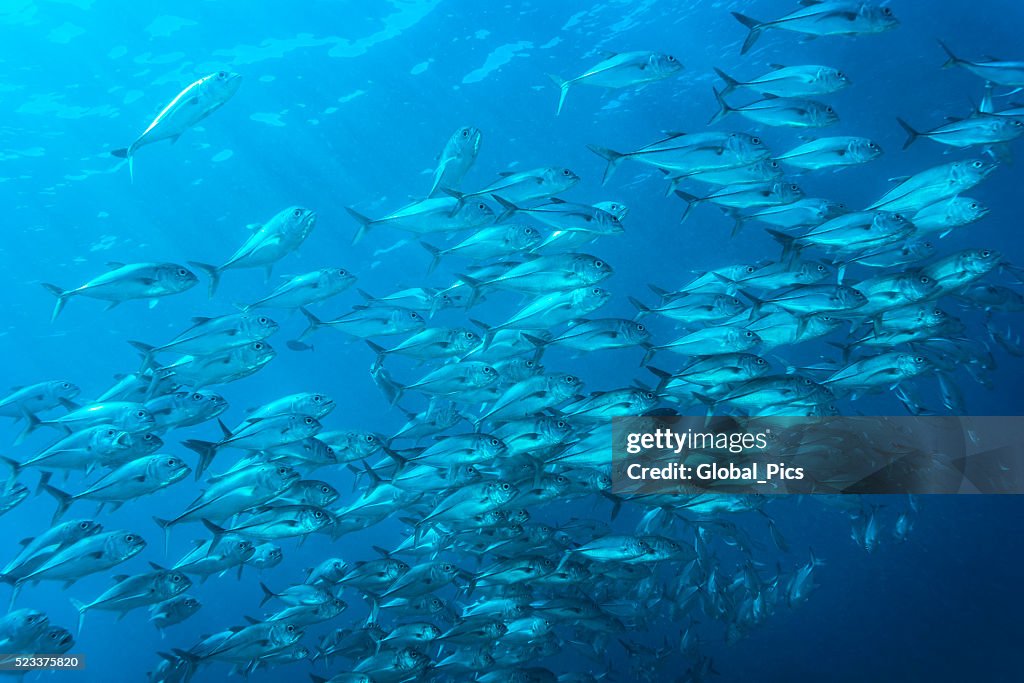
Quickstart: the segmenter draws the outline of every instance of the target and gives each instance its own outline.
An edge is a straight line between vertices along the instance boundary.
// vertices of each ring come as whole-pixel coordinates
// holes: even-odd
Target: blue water
[[[333,265],[352,270],[364,290],[380,295],[408,286],[448,286],[459,268],[453,261],[426,276],[430,256],[413,242],[390,249],[404,234],[379,228],[353,246],[356,224],[343,209],[379,216],[427,194],[436,156],[453,129],[469,124],[483,131],[482,150],[463,187],[480,188],[501,172],[548,165],[570,167],[584,180],[564,197],[583,204],[612,199],[629,204],[625,235],[607,237],[586,248],[613,263],[612,300],[599,315],[632,317],[627,295],[649,300],[648,282],[675,289],[710,268],[776,257],[777,245],[755,224],[730,240],[730,219],[704,206],[680,225],[681,202],[665,197],[660,174],[630,161],[602,188],[603,161],[585,148],[588,143],[629,151],[659,138],[661,131],[701,131],[715,110],[713,67],[751,78],[772,63],[834,65],[849,74],[854,86],[826,97],[842,118],[827,134],[870,136],[887,151],[881,160],[837,173],[807,174],[798,179],[808,196],[830,197],[860,208],[880,197],[896,178],[981,151],[957,152],[923,139],[904,152],[896,115],[926,128],[968,111],[982,95],[982,81],[962,69],[942,69],[941,37],[964,55],[1020,59],[1024,9],[1010,1],[893,3],[902,26],[883,35],[801,41],[794,35],[769,31],[747,56],[738,55],[745,31],[728,12],[772,19],[794,8],[790,2],[474,3],[470,2],[304,3],[178,2],[171,8],[149,3],[7,0],[0,4],[0,200],[4,238],[0,245],[0,351],[7,385],[65,377],[83,387],[82,400],[102,394],[117,374],[137,370],[139,359],[127,339],[159,343],[182,331],[192,316],[225,314],[269,289],[260,270],[229,271],[212,302],[202,284],[151,309],[136,300],[105,312],[101,302],[75,298],[51,325],[52,298],[38,283],[74,287],[104,271],[106,261],[223,262],[248,235],[245,225],[265,221],[286,205],[302,205],[318,212],[318,226],[304,246],[275,267],[275,278]],[[762,574],[806,564],[808,547],[823,561],[811,599],[793,610],[785,606],[734,644],[725,644],[722,624],[697,616],[703,654],[713,658],[721,681],[1011,681],[1019,678],[1019,500],[1007,497],[927,497],[920,499],[916,526],[906,543],[885,542],[871,555],[854,545],[844,512],[814,500],[772,500],[768,509],[793,550],[786,556],[770,545],[763,516],[747,512],[732,519],[756,538]],[[189,590],[205,604],[196,616],[161,637],[139,609],[117,622],[113,613],[90,612],[73,651],[87,654],[88,670],[67,676],[84,681],[138,680],[159,662],[155,652],[189,648],[203,635],[261,616],[259,580],[282,589],[326,556],[372,560],[371,544],[398,544],[400,524],[389,522],[332,543],[320,534],[303,544],[284,540],[285,561],[272,571],[214,578]],[[297,391],[324,391],[339,403],[325,427],[394,433],[406,418],[388,405],[366,371],[374,357],[364,344],[324,330],[311,339],[316,351],[296,354],[283,345],[304,328],[302,316],[278,313],[277,358],[254,376],[217,389],[232,403],[224,422],[237,425],[247,409]],[[133,178],[109,150],[127,145],[177,92],[198,77],[221,69],[236,71],[246,79],[234,99],[173,145],[163,142],[139,151]],[[1006,163],[970,194],[991,207],[991,215],[938,241],[938,256],[973,247],[999,250],[1009,263],[1024,263],[1018,223],[1022,169]],[[107,529],[128,528],[148,539],[146,551],[108,574],[146,572],[148,561],[171,565],[204,533],[194,524],[175,529],[166,556],[152,516],[173,517],[199,493],[199,483],[189,481],[99,517]],[[572,88],[561,116],[555,116],[558,91],[545,74],[576,75],[612,51],[669,51],[686,65],[681,75],[637,89]],[[548,369],[577,373],[591,392],[652,381],[634,349],[576,356],[556,350],[544,356]],[[1020,360],[996,348],[992,388],[955,374],[970,414],[1021,415]],[[36,608],[73,631],[77,616],[67,598],[93,599],[110,585],[109,575],[93,575],[65,590],[53,582],[24,588],[15,606]],[[673,680],[691,666],[677,651],[682,623],[654,613],[620,638],[652,647],[670,646],[653,680]],[[54,504],[40,495],[0,518],[0,558],[14,557],[19,539],[44,531]],[[605,660],[582,660],[569,654],[537,663],[557,672],[608,670],[612,681],[636,679],[614,635]],[[608,520],[609,504],[589,499],[535,510],[535,517],[556,525],[579,515]],[[733,115],[715,129],[757,132],[778,153],[800,143],[799,131],[763,128]],[[342,594],[350,610],[334,621],[307,629],[305,643],[314,648],[323,632],[362,624],[367,612],[357,593]],[[888,392],[841,403],[841,411],[869,415],[903,414],[902,405]],[[293,680],[332,671],[299,662],[251,674],[252,681]],[[822,343],[777,350],[787,364],[812,364],[837,353]],[[498,323],[517,308],[518,295],[494,296],[471,316]],[[218,438],[216,424],[168,435],[166,451],[195,458],[178,444],[182,438]],[[316,471],[337,486],[346,505],[358,495],[349,472]],[[3,454],[22,461],[50,443],[45,431]],[[317,310],[326,319],[362,301],[353,288]],[[888,525],[908,503],[896,497],[874,499]],[[928,377],[916,385],[928,407],[941,408],[936,383]],[[416,378],[422,370],[400,359],[387,366],[400,379]],[[218,663],[201,669],[194,681],[222,680],[229,669]],[[979,315],[954,309],[970,322],[968,337],[985,339]],[[465,312],[445,310],[432,322],[467,325]],[[672,325],[657,321],[655,339],[671,339]],[[21,426],[3,425],[0,440],[14,438]],[[89,503],[77,503],[73,515],[90,515]],[[633,513],[616,522],[625,534]]]

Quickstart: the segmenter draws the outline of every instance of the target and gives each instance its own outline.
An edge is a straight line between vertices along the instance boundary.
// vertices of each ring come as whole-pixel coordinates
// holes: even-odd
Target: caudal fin
[[[301,341],[307,338],[311,335],[318,329],[324,325],[320,319],[304,307],[300,307],[300,310],[304,315],[309,323],[307,327],[300,335],[298,340]]]
[[[427,270],[428,275],[434,271],[440,263],[442,256],[442,251],[438,248],[425,242],[420,242],[420,245],[431,254],[432,260]]]
[[[504,210],[495,220],[496,223],[500,223],[508,219],[516,212],[521,210],[520,207],[496,194],[492,194],[491,196],[495,201],[501,205]]]
[[[909,125],[906,121],[901,118],[897,117],[897,121],[907,134],[908,136],[903,146],[904,150],[911,146],[921,134],[921,133]]]
[[[764,24],[755,19],[737,12],[732,12],[732,15],[743,25],[748,28],[749,32],[741,48],[741,54],[745,54],[749,51],[760,36],[764,29]]]
[[[353,239],[353,244],[357,244],[371,227],[373,220],[350,207],[346,207],[346,211],[361,225]]]
[[[54,498],[57,502],[57,506],[52,519],[52,525],[56,525],[59,520],[66,512],[74,500],[73,496],[45,482],[41,482],[40,488]]]
[[[264,594],[260,604],[261,607],[267,602],[272,599],[279,596],[267,587],[265,583],[260,582],[260,586]]]
[[[719,110],[709,121],[709,125],[716,123],[735,110],[727,104],[723,96],[717,89],[713,88],[714,95],[719,106]]]
[[[703,201],[703,199],[694,195],[679,190],[675,190],[674,194],[684,201],[686,203],[686,207],[681,215],[680,222],[685,221],[694,205]]]
[[[617,152],[613,150],[594,145],[587,145],[588,149],[603,158],[608,162],[602,180],[602,184],[606,184],[620,163],[627,155]]]
[[[190,261],[189,264],[202,271],[209,276],[210,280],[208,291],[209,297],[213,297],[218,287],[221,273],[220,268],[212,265],[194,261]]]
[[[947,68],[958,65],[964,61],[957,56],[956,56],[950,48],[943,41],[939,40],[938,42],[947,55],[947,61],[942,66],[942,68]]]
[[[79,615],[78,622],[78,633],[80,636],[84,623],[85,615],[90,606],[74,598],[70,598],[70,601],[75,609],[77,610]]]
[[[197,465],[195,479],[199,480],[203,472],[208,468],[216,454],[217,448],[217,444],[212,442],[191,439],[182,442],[182,445],[199,454],[199,461]]]
[[[552,74],[548,74],[549,78],[560,88],[560,94],[556,114],[559,115],[563,107],[571,82],[564,80],[557,76]]]
[[[716,67],[714,70],[719,77],[726,83],[726,87],[721,92],[723,97],[733,92],[744,84],[731,77],[722,70]]]
[[[134,158],[133,149],[130,147],[126,148],[122,148],[116,149],[111,152],[112,156],[123,159],[127,159],[131,181],[134,182],[133,160]]]
[[[51,322],[54,322],[65,306],[67,298],[70,296],[70,292],[52,284],[46,283],[42,283],[43,287],[57,298],[57,300],[51,318]]]

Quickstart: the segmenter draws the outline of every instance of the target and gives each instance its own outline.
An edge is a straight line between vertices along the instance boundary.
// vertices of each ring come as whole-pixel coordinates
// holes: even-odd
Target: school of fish
[[[192,263],[116,263],[79,287],[44,285],[55,297],[54,322],[71,299],[98,299],[112,306],[157,302],[208,281],[208,294],[224,314],[183,321],[173,339],[128,340],[142,360],[101,395],[85,396],[72,380],[43,378],[0,399],[0,413],[15,425],[0,515],[35,493],[53,498],[55,513],[18,546],[4,547],[0,578],[12,591],[10,611],[0,618],[0,653],[73,652],[76,632],[139,611],[166,634],[167,648],[153,655],[150,683],[173,683],[312,662],[316,683],[474,680],[484,683],[597,681],[613,647],[629,655],[624,680],[704,681],[717,671],[703,644],[713,636],[734,643],[781,611],[799,608],[827,576],[826,562],[790,544],[772,516],[773,498],[713,492],[623,497],[611,493],[611,417],[680,414],[825,416],[853,413],[861,395],[891,391],[913,415],[966,414],[960,384],[995,382],[995,353],[1024,356],[1011,316],[1024,310],[1019,271],[986,245],[960,251],[944,250],[942,238],[983,218],[989,210],[968,194],[1008,162],[1011,144],[1024,133],[1024,107],[995,108],[1002,92],[1024,87],[1024,63],[960,57],[946,44],[936,47],[936,63],[973,72],[985,94],[975,111],[924,130],[900,118],[910,143],[945,145],[956,153],[899,180],[869,207],[846,206],[842,197],[805,197],[799,177],[873,162],[884,153],[870,138],[816,132],[840,121],[827,96],[853,84],[837,66],[790,64],[726,74],[708,98],[708,128],[650,135],[649,145],[617,152],[614,140],[579,140],[607,162],[603,181],[625,168],[655,170],[643,182],[664,184],[686,226],[701,219],[733,235],[762,226],[779,244],[773,258],[722,266],[648,291],[619,291],[610,284],[628,228],[628,205],[616,199],[588,205],[570,199],[574,187],[603,182],[557,165],[510,171],[479,187],[463,182],[484,147],[484,132],[467,125],[454,130],[419,201],[384,213],[350,208],[355,241],[371,231],[393,237],[435,285],[372,294],[356,288],[358,274],[333,261],[256,293],[238,309],[216,295],[220,281],[238,269],[271,270],[299,248],[318,225],[316,208],[289,206],[252,227],[234,254],[198,254]],[[337,402],[315,387],[256,406],[236,425],[220,421],[230,406],[247,407],[243,381],[276,359],[285,316],[297,310],[306,327],[287,330],[287,351],[331,355],[309,343],[331,334],[359,350],[395,421],[390,434],[360,431],[332,414]],[[899,28],[893,10],[869,0],[807,0],[795,11],[768,21],[735,14],[747,32],[744,54],[758,41],[882,33]],[[222,70],[191,83],[128,147],[112,152],[136,169],[157,141],[173,141],[231,100],[244,78]],[[558,87],[552,116],[573,105],[570,88],[668,88],[684,67],[677,55],[631,51],[608,56],[573,78],[551,77]],[[909,538],[918,512],[913,497],[881,508],[854,496],[815,496],[810,501],[847,517],[853,541],[866,551]],[[180,626],[201,609],[201,586],[236,580],[252,584],[252,604],[245,614],[225,615],[222,630],[196,637]],[[616,353],[638,367],[633,385],[616,387],[558,370],[559,354]],[[129,529],[108,528],[102,510],[130,505],[170,487],[192,501],[171,518],[141,518]],[[80,616],[69,631],[30,606],[36,583],[62,583]],[[294,553],[311,567],[286,585],[262,582],[257,574]],[[786,348],[818,340],[832,345],[813,366],[789,364]],[[794,150],[768,147],[776,126],[816,131]],[[301,541],[314,534],[337,541],[338,556],[306,558]],[[345,545],[345,535],[379,525],[384,529],[372,549]],[[98,596],[75,591],[78,578],[109,573],[110,587]],[[612,296],[633,302],[634,319],[600,316]],[[592,517],[564,519],[558,507],[569,500],[593,502]],[[164,551],[171,533],[194,538],[194,548],[180,559]],[[43,431],[53,442],[40,452],[23,452],[21,442]],[[508,318],[493,315],[493,300],[522,302]]]

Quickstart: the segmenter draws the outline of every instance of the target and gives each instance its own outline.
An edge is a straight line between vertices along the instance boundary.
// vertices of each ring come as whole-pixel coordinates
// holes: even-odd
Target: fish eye
[[[636,328],[638,332],[642,332],[646,331],[646,327],[642,324],[637,324]]]
[[[577,382],[577,378],[571,375],[567,375],[565,378],[565,382],[569,384],[573,384]]]
[[[991,252],[988,250],[984,250],[980,253],[983,258],[987,258],[991,256]]]
[[[876,143],[872,142],[870,142],[868,146],[869,146],[870,149],[879,149],[879,147]]]
[[[295,631],[295,627],[292,625],[290,624],[286,626],[286,631],[290,633],[292,633]]]
[[[921,356],[916,356],[913,360],[917,363],[923,363],[925,362],[925,358]]]
[[[171,581],[175,583],[179,583],[181,580],[181,576],[176,574],[171,576]]]
[[[367,443],[371,443],[374,442],[374,437],[371,435],[367,435],[363,438]]]
[[[80,529],[85,530],[89,529],[90,527],[91,526],[89,522],[82,522],[78,525]]]
[[[483,373],[486,375],[490,375],[495,373],[495,370],[491,367],[486,365],[483,369]]]
[[[886,16],[892,16],[893,13],[891,8],[885,7],[887,8],[883,8],[883,14]]]
[[[594,266],[598,268],[602,268],[604,265],[602,261],[600,260],[596,260],[595,259]]]
[[[667,57],[667,61],[671,62],[675,62],[676,60],[673,55],[668,55]]]
[[[751,140],[752,144],[756,145],[760,145],[761,144],[761,140],[760,138],[755,136],[751,138]]]
[[[65,382],[64,381],[61,385],[62,388],[66,389],[70,388],[71,385],[69,383]]]
[[[106,433],[107,436],[114,436],[116,433],[116,431],[112,429],[108,429]]]
[[[139,410],[136,414],[138,418],[143,418],[147,417],[147,413],[143,410]]]
[[[563,169],[562,171],[562,175],[567,177],[571,175],[571,171],[567,169]]]
[[[804,377],[803,382],[805,385],[809,386],[814,384],[813,381],[807,378],[805,378]]]
[[[304,420],[305,425],[312,425],[314,421],[313,418],[307,416]]]
[[[171,458],[167,460],[167,465],[173,467],[177,465],[177,460],[173,458]]]
[[[827,106],[826,108],[826,112],[832,114],[830,113],[834,113],[834,111],[832,107],[831,106]]]
[[[919,279],[920,283],[925,285],[930,284],[931,280],[929,277],[922,275]]]
[[[790,187],[791,190],[795,191],[799,191],[799,186],[795,184],[791,184]]]
[[[340,269],[337,271],[338,275],[339,275],[343,277],[347,275],[347,273],[344,269]]]
[[[180,268],[176,271],[178,275],[183,277],[187,275],[188,271],[184,268]]]
[[[465,128],[461,130],[461,136],[464,138],[468,138],[470,134],[468,129]]]
[[[302,216],[302,209],[296,208],[292,213],[293,216],[297,218]]]
[[[262,325],[265,325],[269,323],[269,319],[267,317],[263,316],[259,318],[258,319],[258,323]]]
[[[495,438],[490,439],[490,443],[492,446],[496,446],[499,445],[499,440]]]
[[[412,319],[420,319],[419,313],[413,312],[411,314]]]
[[[778,169],[780,166],[779,162],[775,160],[771,160],[769,164],[769,166],[773,169]]]
[[[644,397],[648,399],[648,400],[653,399],[655,398],[655,394],[651,392],[644,392]]]
[[[314,517],[318,519],[320,519],[324,516],[322,511],[318,510],[314,512]]]
[[[441,568],[443,572],[448,572],[452,571],[453,567],[451,564],[447,563],[443,564]]]
[[[192,400],[196,401],[200,401],[204,398],[203,395],[197,392],[192,395]]]
[[[766,364],[766,360],[760,357],[755,361],[757,365],[762,365],[762,366]]]
[[[223,71],[219,71],[217,75],[218,79],[224,80],[227,77],[227,73]]]
[[[475,338],[476,335],[472,332],[468,331],[464,333],[464,337],[471,340]]]
[[[312,398],[313,402],[319,403],[323,401],[323,399],[322,395],[316,394],[314,394]]]
[[[259,342],[258,342],[254,344],[254,349],[258,351],[263,349],[263,344]]]
[[[125,536],[124,540],[129,543],[134,543],[136,539],[135,535],[129,534]]]
[[[277,471],[278,475],[284,475],[288,474],[288,468],[284,467],[279,467]]]
[[[531,368],[535,367],[536,363],[532,360],[527,360],[525,363],[526,367]]]
[[[979,206],[977,202],[971,202],[969,206],[970,209],[975,210],[979,208]]]
[[[753,332],[752,332],[748,330],[748,331],[745,332],[745,336],[749,338],[753,337]]]
[[[601,289],[599,288],[594,288],[593,287],[592,292],[594,295],[600,295],[601,293]]]
[[[481,210],[485,210],[487,207],[488,206],[484,203],[482,202],[477,204],[477,208]]]
[[[983,162],[975,160],[972,164],[973,167],[977,169],[981,169],[983,166]]]
[[[509,490],[510,486],[508,483],[503,483],[501,486],[502,490]]]
[[[142,438],[146,441],[151,441],[155,438],[153,434],[148,433]]]
[[[747,274],[751,274],[755,272],[755,268],[752,266],[747,266],[744,270]]]

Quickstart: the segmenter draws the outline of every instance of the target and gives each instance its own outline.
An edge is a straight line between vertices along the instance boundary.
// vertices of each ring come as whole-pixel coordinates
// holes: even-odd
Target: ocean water
[[[893,186],[892,180],[959,159],[987,158],[985,149],[958,150],[924,139],[905,150],[897,115],[925,130],[970,112],[983,95],[983,80],[961,68],[943,69],[942,38],[961,56],[1024,59],[1019,39],[1024,9],[1009,1],[891,3],[901,26],[877,35],[810,39],[769,30],[746,55],[739,55],[746,31],[729,12],[771,20],[797,7],[787,1],[484,3],[437,1],[265,3],[218,2],[140,3],[6,0],[0,3],[0,188],[4,236],[0,246],[0,352],[7,386],[64,378],[82,387],[79,403],[93,399],[141,362],[129,339],[159,345],[187,327],[192,316],[220,316],[268,292],[282,276],[341,266],[358,277],[357,287],[378,296],[409,287],[448,287],[468,263],[453,257],[428,274],[430,255],[407,233],[379,226],[353,245],[358,226],[345,207],[376,218],[427,195],[444,141],[461,125],[483,132],[479,156],[461,184],[464,191],[484,187],[501,173],[550,166],[571,168],[582,180],[561,197],[581,204],[612,200],[629,205],[623,231],[579,248],[611,263],[610,301],[595,316],[632,318],[630,296],[654,304],[648,284],[675,290],[709,269],[779,258],[779,245],[755,222],[731,237],[732,220],[713,206],[696,206],[686,220],[657,170],[627,160],[603,186],[604,163],[587,144],[628,151],[662,138],[663,131],[741,131],[761,136],[776,154],[818,135],[865,135],[886,150],[881,159],[841,171],[792,175],[807,194],[864,208]],[[754,540],[748,557],[709,523],[709,538],[723,586],[750,560],[763,580],[783,586],[814,550],[816,591],[794,608],[780,598],[764,621],[729,636],[731,617],[695,611],[679,617],[656,591],[690,568],[661,565],[651,583],[595,579],[541,596],[592,597],[623,616],[621,633],[557,623],[554,652],[477,672],[502,681],[512,666],[545,667],[556,675],[587,673],[606,680],[827,681],[1019,681],[1019,500],[1012,496],[927,496],[916,499],[915,527],[904,542],[892,538],[895,519],[911,505],[905,496],[860,499],[772,498],[758,511],[719,516]],[[378,557],[372,546],[395,547],[409,534],[400,509],[382,523],[333,540],[323,534],[279,541],[286,559],[274,569],[216,576],[188,590],[204,608],[162,636],[139,608],[124,616],[91,610],[71,652],[86,654],[87,670],[52,674],[84,681],[140,681],[172,649],[188,650],[204,636],[263,617],[280,603],[261,606],[260,580],[276,591],[305,579],[304,570],[331,556],[353,563]],[[223,422],[234,427],[251,408],[295,392],[322,391],[337,402],[324,427],[395,434],[407,417],[386,399],[368,372],[375,355],[362,341],[325,329],[308,338],[312,352],[288,349],[307,322],[299,312],[275,311],[277,358],[252,376],[212,389],[230,401]],[[316,228],[300,248],[277,262],[269,284],[261,269],[227,270],[215,297],[208,299],[205,281],[152,307],[130,300],[109,311],[103,302],[78,297],[51,323],[54,299],[39,283],[73,288],[105,271],[107,262],[224,262],[250,234],[247,228],[294,204],[317,211]],[[170,566],[209,532],[194,523],[174,528],[167,550],[153,517],[170,518],[183,511],[203,487],[192,479],[95,516],[91,502],[77,502],[65,519],[89,517],[146,538],[146,550],[115,569],[84,577],[69,588],[51,580],[23,587],[13,607],[36,609],[75,633],[78,616],[69,599],[92,600],[111,585],[111,575],[149,571],[148,562]],[[766,127],[733,114],[713,126],[715,66],[736,77],[754,77],[775,64],[829,64],[849,75],[851,87],[819,98],[836,108],[841,122],[821,131]],[[991,208],[988,217],[934,241],[937,258],[969,248],[997,250],[1008,264],[1024,264],[1019,228],[1021,166],[1003,158],[997,170],[968,194]],[[990,347],[994,364],[982,385],[962,367],[950,375],[971,415],[1020,415],[1024,404],[1017,380],[1024,361],[991,339],[980,307],[944,299],[941,306],[965,322],[967,340]],[[222,69],[244,77],[236,96],[174,142],[139,149],[132,171],[110,151],[128,145],[187,84]],[[613,51],[669,52],[686,66],[678,75],[637,88],[573,87],[557,117],[558,89],[546,74],[575,77]],[[546,370],[574,373],[591,393],[654,381],[636,348],[579,354],[552,348],[543,355]],[[627,502],[613,522],[608,499],[594,495],[531,507],[532,520],[568,529],[577,543],[590,539],[569,520],[592,519],[631,535],[645,509]],[[0,518],[0,558],[14,558],[20,540],[47,530],[54,503],[46,494],[32,497]],[[472,327],[471,318],[497,325],[519,308],[523,295],[498,292],[471,310],[442,310],[428,323]],[[776,368],[809,366],[839,358],[839,335],[766,353]],[[298,680],[350,670],[359,663],[338,658],[330,663],[301,661],[255,669],[251,681]],[[302,642],[314,651],[324,633],[365,624],[368,605],[356,590],[342,589],[348,610],[330,622],[307,627]],[[893,390],[837,401],[842,414],[898,415],[906,412]],[[884,540],[869,553],[851,539],[851,509],[877,513]],[[312,472],[342,492],[336,508],[358,500],[367,484],[342,466]],[[221,438],[213,422],[168,433],[163,451],[196,462],[181,440]],[[45,428],[0,453],[23,462],[50,444],[56,432]],[[312,309],[326,321],[364,302],[354,287]],[[923,405],[946,414],[934,375],[907,382]],[[427,371],[406,358],[386,361],[391,377],[407,383]],[[701,660],[679,643],[688,630],[717,672],[700,679]],[[656,343],[681,335],[672,320],[649,319]],[[231,666],[218,662],[200,667],[194,681],[224,680]],[[771,544],[766,515],[786,537],[790,553]],[[211,470],[226,470],[244,451],[224,449]],[[24,424],[4,421],[0,442],[13,443]],[[983,280],[1013,287],[1019,283],[1010,268]],[[995,312],[998,329],[1019,328],[1019,315]],[[464,553],[448,553],[462,569],[477,571],[477,559]],[[69,492],[83,488],[80,474],[52,481]],[[394,609],[378,615],[387,629],[408,619]],[[675,371],[682,358],[662,352],[655,365]],[[997,110],[1022,99],[997,86]],[[692,547],[694,526],[677,524],[672,532]],[[463,605],[478,600],[447,588],[438,594]],[[428,671],[423,678],[472,680],[473,675]],[[422,411],[427,401],[410,393],[401,406]],[[18,480],[34,490],[39,471],[25,471]],[[662,404],[698,415],[703,406]],[[31,673],[28,680],[52,680],[50,673]],[[402,337],[374,339],[387,347]]]

